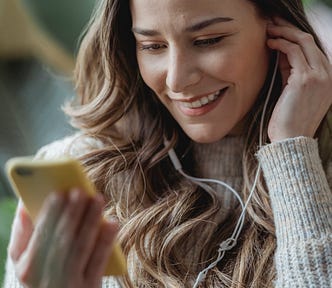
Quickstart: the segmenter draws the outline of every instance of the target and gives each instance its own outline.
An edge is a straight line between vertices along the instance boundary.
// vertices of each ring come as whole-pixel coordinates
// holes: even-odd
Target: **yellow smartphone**
[[[48,194],[54,191],[62,191],[66,192],[75,187],[79,187],[91,196],[95,195],[96,191],[94,186],[87,177],[82,166],[77,160],[70,158],[63,158],[55,160],[38,160],[31,157],[18,157],[7,160],[6,167],[7,175],[14,191],[19,198],[21,198],[34,224],[44,201]],[[116,276],[124,275],[127,271],[125,258],[118,243],[113,246],[113,250],[106,269],[104,273],[105,276],[111,275]]]

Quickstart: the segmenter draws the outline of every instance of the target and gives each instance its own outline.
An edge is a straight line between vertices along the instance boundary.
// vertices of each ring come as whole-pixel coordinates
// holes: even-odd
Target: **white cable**
[[[280,54],[278,50],[277,53],[272,77],[271,82],[264,105],[262,113],[260,125],[259,142],[259,147],[262,147],[262,140],[263,128],[266,111],[267,106],[271,96],[272,91],[277,73],[278,66],[279,62]]]
[[[244,206],[243,207],[243,202],[241,198],[240,201],[242,209],[242,212],[238,220],[235,228],[233,232],[231,237],[228,238],[219,244],[218,253],[217,259],[213,262],[207,267],[199,273],[193,288],[197,288],[200,283],[205,280],[206,274],[207,276],[208,271],[215,267],[223,258],[226,252],[226,251],[230,250],[236,246],[238,238],[243,228],[245,218],[245,214],[248,204],[252,197],[256,187],[259,175],[260,169],[260,164],[256,172],[255,180],[248,198]],[[235,194],[239,197],[240,197],[236,191]]]
[[[223,258],[226,252],[226,251],[230,250],[236,246],[238,238],[243,228],[245,218],[245,214],[249,203],[253,195],[259,178],[261,165],[259,163],[257,169],[255,176],[255,179],[247,200],[245,204],[243,202],[238,192],[237,192],[230,186],[226,183],[222,181],[215,179],[198,178],[190,176],[183,171],[182,166],[174,150],[175,149],[169,149],[168,153],[171,160],[175,169],[186,178],[188,179],[202,188],[210,194],[214,194],[216,193],[212,188],[212,187],[204,183],[212,183],[217,184],[223,186],[227,189],[232,192],[239,202],[241,206],[242,210],[241,214],[238,220],[233,232],[231,236],[219,244],[218,255],[215,261],[214,261],[199,273],[194,284],[193,288],[197,288],[200,283],[204,281],[207,274],[209,270],[215,267]],[[279,61],[279,52],[277,52],[276,60],[270,85],[264,105],[263,109],[260,123],[259,138],[259,148],[262,147],[262,138],[265,115],[268,102],[269,102],[275,80],[276,75]],[[165,138],[165,146],[169,143]]]
[[[216,179],[202,178],[198,178],[191,176],[190,176],[184,172],[183,172],[182,168],[178,170],[183,176],[192,181],[196,183],[199,182],[213,183],[218,184],[225,187],[231,191],[239,201],[242,208],[243,210],[244,206],[243,202],[242,200],[238,193],[230,186],[228,184]]]

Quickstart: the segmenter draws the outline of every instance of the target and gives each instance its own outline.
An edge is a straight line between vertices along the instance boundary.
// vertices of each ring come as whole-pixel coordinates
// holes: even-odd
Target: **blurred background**
[[[42,146],[56,139],[60,138],[73,132],[67,123],[67,119],[61,110],[61,105],[67,100],[73,97],[74,93],[71,79],[77,50],[79,37],[87,23],[95,5],[98,0],[46,0],[0,0],[0,168],[0,286],[3,280],[6,253],[12,221],[17,201],[12,192],[6,179],[3,167],[6,160],[15,156],[33,155]],[[309,17],[319,33],[328,51],[332,56],[332,0],[317,1],[307,0],[305,4]]]
[[[0,0],[0,286],[2,286],[6,253],[10,232],[12,219],[15,211],[16,200],[5,177],[4,164],[10,157],[32,155],[42,146],[54,140],[72,133],[65,116],[61,110],[61,105],[74,96],[72,75],[78,43],[78,39],[89,19],[97,0]]]

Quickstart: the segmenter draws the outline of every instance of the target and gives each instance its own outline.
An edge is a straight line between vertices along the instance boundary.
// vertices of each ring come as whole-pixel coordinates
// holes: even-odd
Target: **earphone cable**
[[[226,251],[230,250],[236,246],[239,237],[244,225],[245,215],[247,208],[256,188],[260,173],[261,169],[261,165],[259,163],[256,172],[254,182],[250,191],[249,195],[245,204],[243,202],[238,192],[235,191],[231,186],[226,183],[216,179],[198,178],[191,176],[187,174],[183,171],[182,166],[173,148],[168,151],[168,153],[170,158],[173,164],[174,168],[186,178],[202,188],[210,194],[215,193],[211,186],[205,183],[211,183],[218,184],[224,187],[233,193],[239,202],[241,206],[242,211],[235,227],[231,236],[219,244],[218,255],[215,261],[214,261],[199,273],[194,284],[193,288],[197,288],[200,283],[204,281],[207,274],[209,270],[213,269],[223,258],[226,252]],[[269,102],[274,84],[277,72],[279,60],[279,52],[277,52],[273,73],[270,86],[267,95],[264,105],[261,117],[259,132],[259,148],[262,147],[262,139],[264,123],[267,106]],[[165,139],[164,141],[166,146],[168,141]]]

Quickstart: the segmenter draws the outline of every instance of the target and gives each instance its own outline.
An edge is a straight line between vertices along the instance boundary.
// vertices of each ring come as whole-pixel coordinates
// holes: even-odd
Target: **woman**
[[[332,68],[304,14],[301,1],[190,0],[104,0],[101,4],[81,45],[76,72],[79,102],[66,109],[80,133],[45,147],[37,154],[40,159],[68,155],[80,158],[98,189],[107,201],[104,213],[119,223],[118,237],[128,258],[129,274],[117,282],[126,287],[243,287],[329,287],[332,281],[331,257],[332,225],[332,166],[330,157],[331,131],[326,130],[327,113],[332,101]],[[19,281],[27,287],[98,287],[108,254],[106,247],[113,241],[116,229],[114,221],[97,228],[102,212],[102,199],[87,200],[80,191],[74,190],[67,201],[55,192],[46,203],[34,230],[23,208],[19,208],[13,228],[5,287],[19,287]],[[212,187],[216,192],[196,181],[191,181],[176,171],[167,154],[171,147],[175,149],[186,171],[195,176],[222,179],[239,192],[244,200],[250,197],[242,230],[238,237],[231,237],[241,213],[241,206],[227,188]],[[102,287],[119,287],[115,279],[104,277]],[[223,258],[208,269],[203,270],[216,259],[218,246]],[[278,65],[279,69],[276,76],[273,69]],[[268,100],[265,118],[264,105]],[[46,233],[48,227],[55,227]]]

